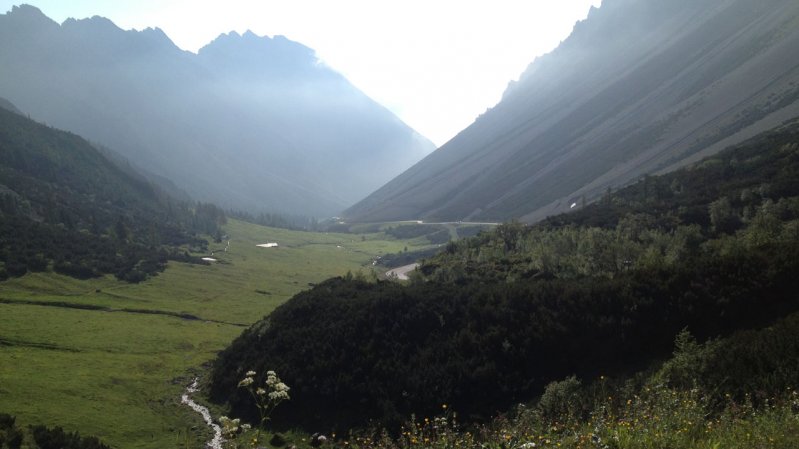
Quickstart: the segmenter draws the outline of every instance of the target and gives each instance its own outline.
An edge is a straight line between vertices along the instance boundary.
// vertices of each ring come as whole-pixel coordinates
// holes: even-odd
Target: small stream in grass
[[[222,432],[221,427],[213,422],[210,412],[207,408],[194,402],[191,397],[192,394],[198,391],[198,379],[195,378],[191,385],[188,386],[185,393],[181,396],[181,403],[185,404],[193,410],[201,415],[208,426],[211,427],[214,432],[214,437],[205,446],[212,449],[223,449],[222,442],[223,444]]]

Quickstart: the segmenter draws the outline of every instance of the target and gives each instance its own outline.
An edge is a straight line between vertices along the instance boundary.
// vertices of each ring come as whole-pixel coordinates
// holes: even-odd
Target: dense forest
[[[210,391],[213,400],[229,403],[235,416],[251,418],[256,414],[249,397],[235,387],[246,371],[276,370],[292,387],[292,398],[275,418],[278,425],[344,430],[377,423],[395,431],[413,413],[431,417],[446,403],[459,412],[462,421],[481,422],[517,404],[538,398],[553,381],[563,379],[592,379],[607,375],[624,378],[670,358],[676,336],[683,355],[704,362],[692,364],[673,362],[672,377],[735,398],[778,395],[799,382],[797,345],[784,342],[768,347],[769,335],[745,331],[769,326],[799,309],[799,168],[799,122],[795,121],[687,168],[663,176],[649,176],[571,214],[551,218],[535,226],[510,223],[468,239],[448,243],[444,251],[423,262],[416,276],[406,285],[390,282],[369,283],[348,279],[332,279],[298,295],[244,333],[214,362]],[[796,316],[776,327],[774,333],[796,342]],[[727,335],[724,346],[712,342]]]
[[[217,235],[226,218],[224,212],[212,204],[194,203],[174,200],[128,167],[116,165],[81,137],[46,126],[0,107],[0,280],[23,275],[30,271],[51,270],[82,279],[111,273],[126,281],[137,282],[162,270],[169,259],[201,263],[186,251],[204,249],[207,242],[197,234]]]

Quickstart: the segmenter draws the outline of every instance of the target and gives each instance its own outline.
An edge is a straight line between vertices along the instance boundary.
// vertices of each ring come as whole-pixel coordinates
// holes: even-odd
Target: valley
[[[231,220],[224,230],[231,237],[228,252],[214,252],[219,263],[205,266],[171,262],[164,272],[141,284],[128,284],[109,277],[83,281],[52,273],[35,273],[0,283],[0,410],[15,415],[23,425],[46,423],[95,435],[116,447],[145,448],[200,446],[207,435],[197,414],[180,404],[180,396],[196,374],[205,377],[201,369],[249,325],[263,317],[298,292],[325,279],[349,272],[371,277],[372,261],[376,256],[424,246],[425,242],[393,239],[381,233],[358,234],[312,233],[269,228]],[[266,241],[279,241],[280,247],[264,249],[255,246]],[[210,248],[225,249],[223,244],[210,244]]]
[[[78,134],[108,149],[111,156],[133,165],[155,184],[164,184],[175,193],[228,208],[258,213],[279,211],[287,215],[332,216],[404,170],[434,149],[433,144],[320,60],[314,50],[283,36],[258,36],[251,32],[225,32],[193,54],[179,49],[161,29],[123,30],[106,18],[97,16],[80,20],[53,21],[33,5],[21,5],[0,16],[0,39],[10,44],[0,49],[0,95],[35,119]]]
[[[0,245],[0,449],[768,449],[795,449],[799,436],[799,63],[799,4],[794,0],[597,0],[552,51],[536,56],[496,103],[439,148],[400,119],[412,102],[442,121],[460,106],[438,111],[413,74],[444,78],[423,62],[378,68],[380,57],[402,50],[444,60],[450,45],[468,45],[479,62],[482,44],[450,32],[473,5],[460,2],[432,27],[413,26],[414,34],[436,30],[441,38],[410,49],[410,34],[383,48],[351,53],[353,67],[383,73],[382,83],[414,100],[378,103],[325,59],[343,32],[367,41],[387,31],[359,27],[415,12],[420,26],[436,8],[400,2],[392,8],[304,8],[295,18],[308,39],[331,23],[318,51],[287,36],[242,29],[281,15],[274,2],[244,2],[190,21],[206,4],[164,1],[183,14],[173,25],[207,27],[215,35],[191,51],[182,49],[159,27],[125,29],[105,16],[52,19],[34,5],[16,5],[0,16]],[[106,6],[168,21],[167,8],[144,12],[136,2],[105,2]],[[530,17],[564,8],[565,2],[525,2]],[[482,42],[505,30],[466,26]],[[222,32],[208,24],[235,18],[245,21]],[[496,26],[486,4],[475,24]],[[483,79],[467,69],[459,77]]]

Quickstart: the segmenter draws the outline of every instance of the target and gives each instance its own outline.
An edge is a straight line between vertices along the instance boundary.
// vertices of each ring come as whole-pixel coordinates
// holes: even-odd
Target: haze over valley
[[[799,438],[799,87],[799,3],[794,0],[612,0],[460,2],[322,1],[118,2],[40,0],[43,6],[10,5],[0,21],[0,449],[210,448],[215,449],[796,449]],[[503,98],[439,148],[407,123],[447,136],[450,125],[470,115],[475,98],[491,98],[496,73],[518,55],[519,44],[530,65],[507,84]],[[146,17],[154,27],[125,30],[106,17],[66,18],[93,8],[108,12],[121,24]],[[343,74],[386,81],[375,101]],[[174,44],[221,27],[228,29],[190,52]],[[295,32],[312,40],[342,67],[335,70]],[[550,34],[565,17],[575,23],[569,35]],[[292,35],[262,35],[265,24],[292,31]],[[445,108],[436,90],[458,91]],[[560,45],[543,55],[544,42],[560,38]]]
[[[194,54],[179,50],[161,30],[123,31],[105,18],[71,19],[59,25],[31,6],[21,6],[0,17],[0,39],[7,43],[0,51],[0,94],[37,120],[74,132],[115,151],[144,171],[166,178],[198,200],[215,202],[226,209],[308,215],[319,217],[332,216],[357,201],[432,151],[435,146],[318,60],[311,49],[283,37],[260,37],[248,32],[223,34]]]

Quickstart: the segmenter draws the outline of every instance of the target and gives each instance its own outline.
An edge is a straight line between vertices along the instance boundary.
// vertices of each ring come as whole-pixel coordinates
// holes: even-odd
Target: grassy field
[[[180,394],[194,376],[202,374],[203,366],[244,329],[299,291],[329,277],[372,270],[371,263],[376,256],[420,247],[426,243],[420,239],[404,241],[392,239],[380,232],[361,234],[308,233],[269,228],[231,220],[226,228],[231,244],[225,253],[226,242],[210,245],[219,263],[205,266],[171,263],[163,274],[140,284],[124,284],[111,277],[81,281],[51,273],[38,273],[0,283],[0,411],[16,415],[20,424],[60,425],[66,429],[97,436],[115,447],[136,448],[203,447],[207,435],[198,416],[180,404]],[[256,248],[256,244],[277,242],[277,248]],[[183,319],[178,314],[192,315],[200,319]]]

